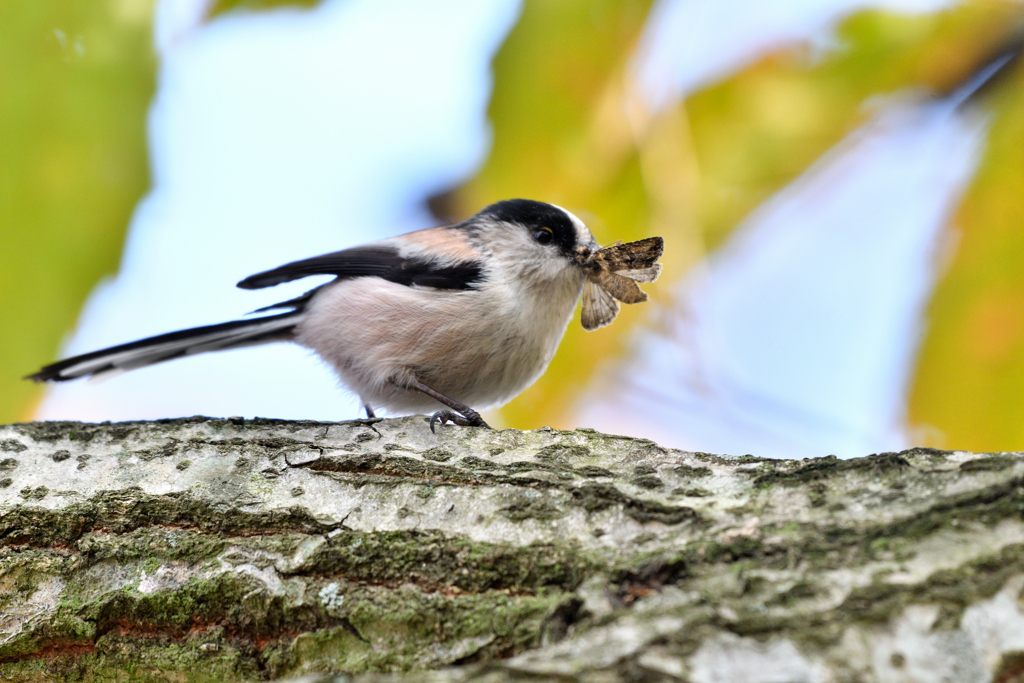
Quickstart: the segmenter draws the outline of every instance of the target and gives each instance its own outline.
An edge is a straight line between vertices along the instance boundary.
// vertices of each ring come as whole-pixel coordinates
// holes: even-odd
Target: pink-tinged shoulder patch
[[[442,254],[460,260],[472,260],[480,257],[469,240],[465,231],[445,226],[425,229],[406,234],[396,240],[434,254]]]

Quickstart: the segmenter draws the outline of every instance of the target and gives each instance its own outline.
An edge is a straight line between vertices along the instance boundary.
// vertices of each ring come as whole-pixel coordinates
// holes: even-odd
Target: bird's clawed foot
[[[490,428],[477,411],[462,403],[442,394],[414,378],[405,381],[400,387],[421,392],[431,397],[450,408],[436,412],[431,417],[429,422],[431,431],[435,433],[435,426],[438,421],[443,425],[448,422],[452,422],[457,425]]]
[[[491,429],[476,411],[467,408],[461,414],[451,410],[442,410],[433,414],[430,419],[430,430],[435,433],[435,426],[438,422],[442,425],[451,422],[460,426],[471,426]]]

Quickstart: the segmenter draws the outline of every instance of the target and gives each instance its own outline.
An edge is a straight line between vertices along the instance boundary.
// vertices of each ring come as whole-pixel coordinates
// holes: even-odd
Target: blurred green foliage
[[[871,115],[870,99],[919,88],[940,95],[957,86],[990,56],[1015,25],[1012,19],[1020,14],[1019,5],[986,1],[965,3],[943,12],[907,16],[880,11],[859,12],[841,23],[836,34],[837,48],[814,61],[807,47],[795,47],[769,55],[725,80],[689,97],[682,105],[689,117],[701,179],[696,220],[711,247],[718,245],[738,222],[769,197],[800,174]]]
[[[319,4],[319,0],[214,0],[208,12],[208,16],[212,18],[224,13],[237,10],[258,11],[288,6],[307,7],[313,7]]]
[[[0,279],[0,307],[4,320],[0,348],[0,423],[29,418],[41,389],[19,378],[54,360],[61,339],[72,329],[86,296],[103,276],[115,272],[129,219],[148,183],[144,117],[155,86],[155,59],[151,42],[152,0],[92,0],[88,2],[0,2],[0,222],[4,253]]]
[[[871,112],[864,104],[875,96],[921,88],[940,96],[959,86],[1020,30],[1024,17],[1019,3],[984,0],[962,4],[935,14],[902,16],[876,11],[860,13],[843,22],[838,31],[839,48],[810,68],[799,50],[776,54],[686,101],[699,158],[702,180],[698,222],[711,246],[720,242],[741,219],[848,133]],[[959,234],[957,248],[928,308],[925,333],[908,398],[910,435],[913,444],[984,451],[1024,449],[1024,426],[1015,413],[1024,400],[1024,177],[1020,158],[1024,143],[1024,80],[1011,74],[980,99],[979,105],[996,113],[979,173],[949,229]]]
[[[1020,416],[1024,400],[1024,71],[1018,66],[999,87],[988,95],[994,116],[980,168],[952,223],[957,235],[955,252],[929,306],[929,323],[910,396],[910,422],[917,427],[916,441],[924,445],[984,451],[1024,450],[1024,419]]]
[[[708,245],[718,245],[748,213],[799,174],[870,115],[870,98],[919,88],[941,97],[964,83],[1022,28],[1024,13],[1017,2],[979,0],[931,14],[904,16],[878,11],[859,12],[841,24],[837,33],[839,47],[814,64],[798,49],[777,53],[682,103],[689,116],[701,178],[694,219]],[[996,114],[981,168],[964,203],[949,228],[961,235],[949,270],[940,281],[929,307],[922,349],[914,373],[908,409],[913,444],[986,451],[1024,449],[1024,424],[1016,417],[1017,407],[1024,402],[1024,235],[1024,177],[1020,160],[1024,142],[1024,80],[1010,75],[978,103]]]

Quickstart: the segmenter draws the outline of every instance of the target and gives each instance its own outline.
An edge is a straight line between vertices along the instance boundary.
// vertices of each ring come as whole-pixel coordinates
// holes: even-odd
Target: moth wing
[[[624,244],[618,243],[600,250],[594,255],[594,261],[601,265],[602,269],[613,271],[628,270],[641,270],[653,267],[664,252],[664,240],[660,237],[652,237],[641,240]]]
[[[616,299],[624,303],[631,304],[646,301],[648,297],[639,287],[636,282],[619,274],[606,272],[600,272],[590,276],[589,281],[592,281],[607,293]]]
[[[582,301],[581,323],[585,330],[591,331],[610,324],[618,314],[619,306],[609,293],[604,290],[600,285],[588,278],[584,285]]]
[[[662,268],[661,264],[656,263],[647,268],[635,269],[631,269],[615,271],[617,275],[628,278],[636,282],[645,283],[655,282],[658,278]]]

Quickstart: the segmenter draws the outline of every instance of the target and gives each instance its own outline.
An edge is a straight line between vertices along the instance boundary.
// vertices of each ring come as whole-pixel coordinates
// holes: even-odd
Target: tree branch
[[[167,680],[264,680],[313,673],[379,674],[433,670],[433,681],[542,677],[704,681],[1009,680],[1024,671],[1024,612],[1018,602],[1024,583],[1024,461],[1016,454],[981,455],[921,449],[848,460],[778,461],[674,451],[644,440],[603,435],[590,430],[519,432],[446,427],[433,436],[423,418],[326,423],[194,418],[118,424],[38,423],[0,427],[0,674],[2,680]]]

